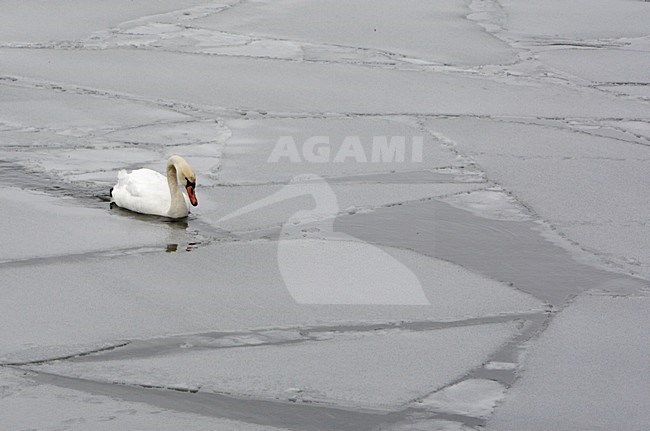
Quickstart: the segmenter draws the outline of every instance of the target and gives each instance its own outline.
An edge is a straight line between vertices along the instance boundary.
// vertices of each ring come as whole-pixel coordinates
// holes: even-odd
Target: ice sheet
[[[498,220],[530,220],[531,216],[528,210],[524,207],[513,197],[509,195],[503,190],[499,188],[488,188],[488,189],[472,191],[464,193],[460,193],[445,197],[440,200],[447,202],[456,207],[467,209],[482,217],[490,218]]]
[[[496,411],[487,428],[491,430],[524,429],[532,431],[553,429],[566,430],[620,429],[644,431],[650,421],[650,395],[647,389],[650,373],[647,359],[650,353],[647,340],[650,323],[647,312],[650,301],[648,297],[585,297],[580,298],[560,314],[540,338],[531,348],[522,377],[511,389],[505,401]]]
[[[544,309],[543,303],[504,284],[492,281],[450,263],[429,258],[409,251],[382,248],[412,271],[419,280],[431,306],[383,305],[300,305],[295,302],[279,273],[276,241],[254,241],[217,244],[198,248],[188,252],[164,253],[165,246],[160,247],[161,252],[141,253],[110,258],[48,263],[34,266],[0,268],[3,285],[4,306],[0,317],[3,354],[36,347],[80,345],[79,350],[86,344],[166,334],[269,327],[405,320],[451,320]],[[298,240],[295,246],[322,248],[321,240]],[[363,254],[350,257],[350,264],[372,266],[376,262],[366,262]],[[335,243],[325,250],[340,258]],[[324,253],[319,265],[327,265],[328,255]],[[36,349],[31,358],[40,357]],[[290,248],[293,240],[284,240]],[[341,243],[340,252],[345,251],[345,244]],[[20,289],[9,288],[20,284]],[[385,268],[377,268],[380,274]]]
[[[633,141],[628,142],[606,138],[595,135],[598,131],[598,124],[587,123],[583,129],[573,129],[569,121],[535,122],[467,118],[432,120],[426,123],[431,130],[451,140],[451,145],[456,144],[461,152],[480,163],[482,156],[501,156],[505,159],[522,160],[535,160],[552,159],[556,160],[591,159],[645,159],[649,156],[645,147],[637,144]]]
[[[650,19],[650,8],[641,1],[617,0],[613,1],[603,0],[580,0],[568,2],[560,0],[553,0],[542,3],[531,2],[526,0],[503,0],[499,2],[508,18],[506,26],[509,31],[529,35],[573,39],[588,39],[638,37],[647,35],[647,24]]]
[[[627,83],[650,83],[650,60],[648,55],[642,55],[639,51],[631,49],[566,49],[564,50],[550,51],[542,53],[538,57],[540,61],[564,73],[570,74],[586,80],[598,83],[618,82]]]
[[[225,145],[219,176],[220,181],[226,184],[280,182],[285,183],[300,174],[316,174],[326,178],[334,176],[350,176],[384,172],[399,172],[418,171],[440,167],[461,165],[462,161],[416,125],[388,119],[357,118],[331,119],[293,119],[237,120],[226,121],[226,126],[232,131],[232,136]]]
[[[204,3],[199,0],[151,0],[134,3],[128,0],[120,0],[109,3],[95,1],[91,2],[80,0],[67,1],[54,7],[48,7],[47,1],[38,0],[10,1],[3,5],[3,12],[0,18],[0,42],[34,42],[69,41],[90,35],[94,31],[113,27],[122,22],[140,17],[144,15],[152,15],[170,11],[182,7],[188,7]]]
[[[648,230],[643,221],[647,219],[647,209],[650,204],[650,197],[647,192],[647,178],[648,154],[645,145],[595,136],[589,132],[598,131],[597,127],[578,132],[560,123],[555,125],[507,124],[492,121],[464,120],[436,120],[428,123],[432,129],[451,139],[459,150],[473,159],[486,171],[488,179],[497,182],[537,213],[584,246],[613,260],[624,268],[643,275],[648,274],[650,263],[647,245],[639,238],[647,238]]]
[[[650,100],[650,85],[640,84],[632,84],[620,85],[604,85],[598,88],[601,88],[607,90],[615,94],[625,95],[638,98],[638,99],[647,101]]]
[[[280,431],[280,428],[262,426],[175,411],[157,407],[142,403],[125,401],[109,396],[92,395],[85,392],[37,383],[29,379],[31,374],[0,367],[0,409],[3,413],[0,422],[1,427],[8,430],[20,430],[37,429],[43,431],[51,431],[63,429],[75,431],[89,430],[110,431],[117,429],[141,430],[152,429],[164,431],[217,429],[227,431]]]
[[[394,426],[387,426],[379,428],[382,431],[472,431],[475,429],[458,422],[434,419],[435,420],[430,420],[412,421],[407,424],[401,424]]]
[[[422,400],[418,405],[435,410],[465,415],[475,417],[489,417],[497,403],[502,400],[505,395],[506,388],[501,384],[495,381],[484,379],[467,379],[432,394]]]
[[[29,128],[33,131],[43,129],[65,136],[85,136],[102,135],[106,132],[121,129],[130,129],[136,126],[152,124],[158,122],[177,122],[191,119],[188,116],[154,106],[149,106],[131,101],[85,95],[64,91],[53,87],[48,89],[42,88],[3,86],[0,102],[0,122],[16,128]]]
[[[650,279],[650,243],[648,239],[650,235],[650,230],[646,222],[618,222],[604,221],[593,223],[560,223],[562,231],[570,238],[575,240],[595,253],[601,253],[609,260],[626,269],[632,271],[646,280]]]
[[[109,133],[104,136],[107,140],[114,140],[142,145],[151,145],[173,147],[188,146],[184,154],[189,152],[196,155],[215,156],[215,150],[207,151],[211,147],[205,147],[206,143],[222,144],[229,138],[231,134],[227,127],[220,125],[216,120],[200,121],[187,120],[175,122],[168,121],[163,124],[143,125],[139,127],[119,130]]]
[[[86,208],[71,199],[58,199],[39,193],[26,191],[15,188],[1,188],[0,193],[1,204],[0,209],[0,218],[4,221],[0,230],[0,261],[9,261],[32,258],[43,258],[56,256],[122,249],[136,248],[166,244],[170,242],[182,242],[185,236],[183,231],[165,223],[148,223],[127,217],[120,217],[111,213],[106,203],[106,209]]]
[[[304,196],[270,206],[261,211],[252,212],[226,221],[220,221],[221,218],[249,204],[272,195],[282,189],[283,185],[262,185],[260,186],[216,187],[201,190],[202,201],[200,209],[196,210],[201,219],[219,228],[232,231],[245,231],[281,225],[288,222],[291,216],[297,212],[314,206],[313,197]],[[331,182],[330,185],[338,200],[339,213],[352,214],[373,210],[378,207],[441,196],[446,196],[482,188],[486,184],[461,184],[455,183],[433,184],[368,184]]]
[[[645,121],[641,120],[620,120],[616,121],[612,121],[605,124],[614,127],[618,129],[622,129],[632,134],[650,139],[650,122]]]
[[[448,0],[433,3],[419,0],[410,2],[409,7],[405,7],[397,0],[366,0],[345,4],[332,0],[315,2],[285,0],[280,2],[250,2],[216,15],[196,20],[194,25],[241,34],[250,34],[282,39],[325,43],[337,46],[351,46],[392,52],[420,59],[450,64],[476,64],[508,62],[514,59],[514,51],[503,42],[487,34],[477,25],[465,18],[470,12],[464,4]],[[364,20],[359,20],[359,16],[364,16]]]
[[[159,171],[164,170],[165,160],[173,154],[182,154],[200,174],[199,185],[204,186],[214,183],[219,165],[223,142],[230,136],[229,130],[218,121],[193,117],[167,108],[136,101],[66,91],[55,86],[32,87],[27,83],[25,87],[7,86],[3,92],[6,96],[0,104],[0,123],[7,129],[0,137],[0,157],[15,167],[21,167],[20,177],[12,179],[12,186],[47,190],[48,181],[74,182],[77,188],[86,186],[88,193],[107,196],[110,187],[115,184],[118,170],[146,167]]]
[[[493,178],[511,190],[517,197],[537,210],[538,214],[563,230],[578,230],[584,227],[603,225],[611,227],[603,230],[593,229],[588,235],[580,235],[581,244],[602,253],[615,253],[625,250],[623,257],[638,259],[647,275],[649,263],[646,244],[638,242],[637,238],[647,238],[649,227],[643,223],[647,218],[648,199],[647,188],[647,172],[648,162],[643,160],[566,160],[560,163],[542,159],[520,160],[487,156],[480,159],[480,163],[493,173]],[[628,270],[639,271],[627,265]],[[572,187],[567,187],[567,183],[572,183]],[[627,190],[618,194],[617,190]]]
[[[294,62],[201,55],[193,56],[167,52],[124,50],[84,50],[62,51],[1,49],[0,55],[3,59],[3,73],[125,93],[156,100],[165,99],[198,105],[260,111],[354,113],[414,113],[575,117],[609,117],[614,110],[620,116],[650,116],[650,107],[633,101],[618,100],[597,90],[583,89],[579,91],[563,86],[535,83],[528,81],[501,82],[493,79],[433,72],[392,70],[338,64]]]
[[[385,333],[335,336],[332,340],[277,346],[261,346],[200,351],[189,349],[184,353],[153,358],[79,363],[63,363],[38,368],[63,374],[106,381],[116,381],[161,386],[198,386],[203,393],[212,391],[270,399],[328,402],[350,407],[395,408],[460,376],[481,363],[484,357],[516,333],[515,323],[507,323],[418,332],[389,331]]]

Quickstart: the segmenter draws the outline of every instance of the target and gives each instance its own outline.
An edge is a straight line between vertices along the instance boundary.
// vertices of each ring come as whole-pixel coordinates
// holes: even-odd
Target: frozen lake
[[[552,1],[536,4],[521,0],[368,1],[242,0],[70,1],[58,4],[31,0],[0,2],[0,430],[216,429],[223,430],[645,430],[650,422],[649,305],[650,290],[650,3],[638,0]],[[199,206],[181,221],[133,213],[109,202],[120,169],[149,168],[163,173],[168,157],[181,154],[196,172]]]

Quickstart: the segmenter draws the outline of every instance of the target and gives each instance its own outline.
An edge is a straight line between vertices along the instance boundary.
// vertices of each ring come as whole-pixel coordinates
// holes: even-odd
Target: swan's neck
[[[188,215],[188,209],[183,194],[178,185],[177,169],[171,160],[167,165],[167,178],[171,199],[169,211],[169,217],[182,217]]]

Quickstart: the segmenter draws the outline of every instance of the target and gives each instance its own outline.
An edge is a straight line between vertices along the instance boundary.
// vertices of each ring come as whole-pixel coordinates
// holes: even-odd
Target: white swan
[[[166,177],[155,171],[146,168],[135,170],[129,173],[124,170],[119,171],[117,184],[111,190],[112,201],[118,206],[139,213],[163,216],[173,218],[183,218],[189,214],[189,203],[196,207],[198,203],[195,193],[196,179],[194,171],[182,157],[174,155],[167,160]],[[187,197],[179,187],[179,183],[186,189]]]

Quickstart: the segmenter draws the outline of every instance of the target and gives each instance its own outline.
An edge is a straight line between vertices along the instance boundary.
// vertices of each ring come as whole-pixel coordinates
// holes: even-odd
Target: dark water
[[[430,200],[378,209],[372,212],[341,216],[336,219],[335,230],[344,232],[367,242],[409,249],[425,255],[449,261],[498,281],[510,283],[516,288],[557,307],[573,296],[586,290],[596,288],[607,290],[609,286],[635,288],[647,286],[647,282],[625,275],[610,272],[576,261],[569,252],[544,238],[539,231],[539,225],[531,221],[503,221],[483,218],[440,201]]]

